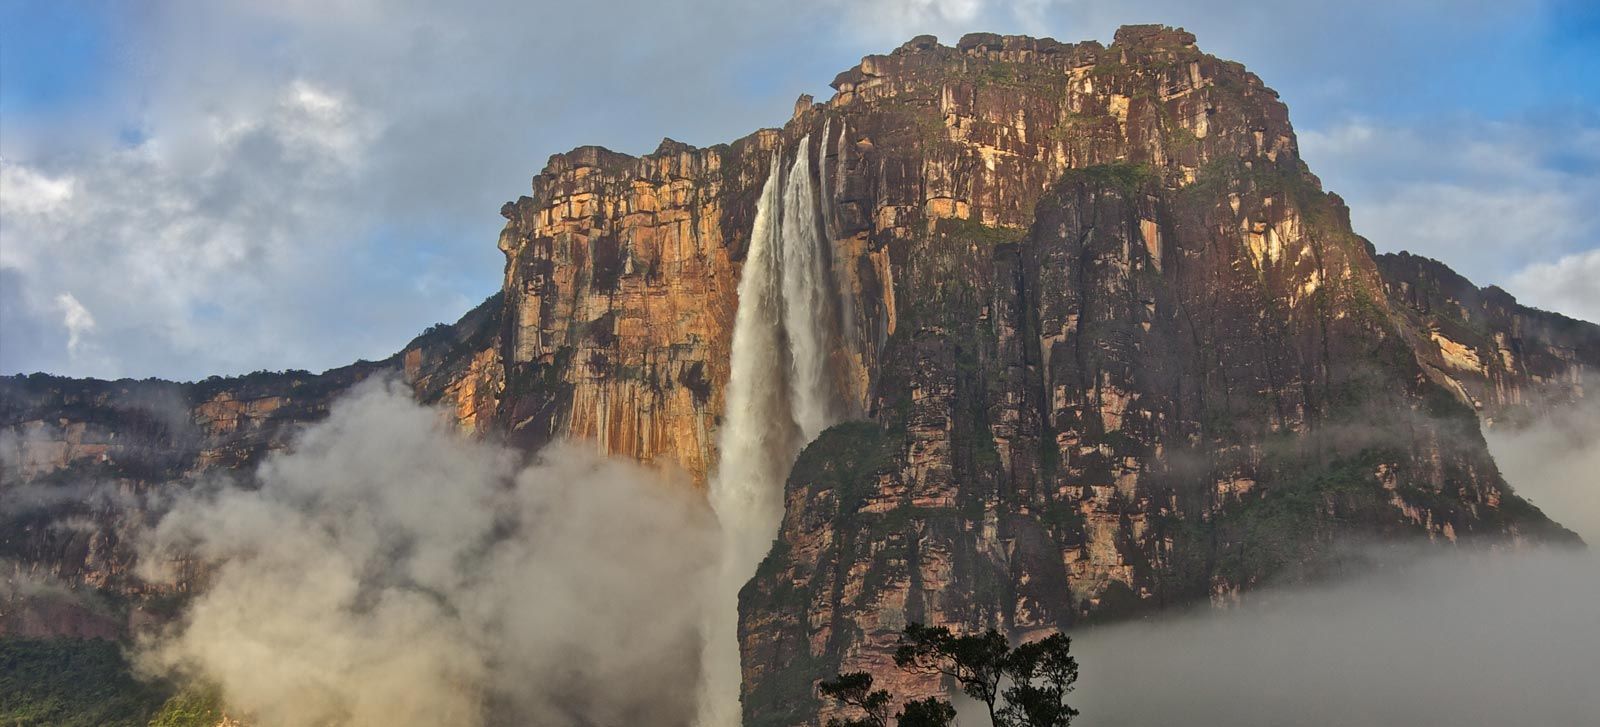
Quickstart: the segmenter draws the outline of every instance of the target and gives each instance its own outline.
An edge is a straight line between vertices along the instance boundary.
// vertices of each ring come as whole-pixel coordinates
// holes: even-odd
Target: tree
[[[1004,692],[1007,704],[1001,715],[1005,724],[1021,727],[1067,727],[1079,712],[1066,703],[1066,695],[1072,691],[1078,676],[1078,663],[1070,653],[1070,638],[1058,633],[1041,640],[1020,645],[1008,657],[1006,670],[1010,683]]]
[[[821,682],[818,688],[821,693],[862,712],[865,717],[846,720],[830,719],[828,727],[888,727],[888,712],[891,700],[890,692],[872,689],[873,679],[870,674],[863,672],[842,673],[835,679]]]
[[[817,688],[824,695],[860,712],[862,716],[843,720],[835,718],[829,720],[828,727],[889,727],[888,712],[892,698],[888,691],[872,689],[873,677],[865,672],[841,673],[836,679],[822,681]],[[950,703],[936,698],[927,698],[907,703],[895,719],[897,727],[949,727],[957,714]]]
[[[997,725],[997,704],[1009,649],[1008,640],[993,628],[982,634],[955,636],[946,627],[929,627],[916,623],[906,625],[894,657],[896,665],[903,669],[921,674],[942,675],[953,679],[968,696],[985,704],[992,722]]]
[[[946,628],[913,623],[906,626],[894,657],[897,666],[910,672],[949,678],[966,694],[986,706],[992,727],[1068,727],[1079,713],[1065,702],[1078,677],[1078,663],[1070,653],[1071,639],[1059,633],[1012,649],[1004,635],[993,629],[977,634],[955,635]],[[847,721],[830,720],[829,727],[889,727],[888,710],[894,698],[885,690],[872,690],[872,675],[857,671],[820,684],[821,693],[861,712],[865,716]],[[895,716],[898,727],[949,727],[957,713],[948,701],[929,698],[910,702]]]
[[[956,716],[956,710],[949,702],[932,697],[909,702],[897,716],[897,727],[950,727]]]

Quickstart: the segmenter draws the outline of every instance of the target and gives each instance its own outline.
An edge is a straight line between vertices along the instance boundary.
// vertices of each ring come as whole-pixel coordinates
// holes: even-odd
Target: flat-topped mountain
[[[468,431],[531,449],[558,438],[587,441],[605,453],[687,470],[694,485],[713,491],[729,412],[743,280],[762,244],[781,244],[783,265],[799,240],[820,240],[805,307],[785,287],[784,321],[770,320],[793,384],[798,328],[809,315],[821,347],[815,368],[831,427],[805,444],[781,486],[782,521],[769,554],[738,597],[745,723],[794,725],[818,718],[814,680],[840,671],[869,670],[905,699],[939,690],[893,669],[890,653],[906,622],[1000,628],[1021,637],[1205,601],[1230,603],[1246,588],[1318,575],[1353,544],[1374,540],[1576,541],[1504,483],[1479,427],[1521,425],[1586,396],[1600,360],[1600,326],[1524,307],[1499,288],[1478,288],[1433,259],[1377,253],[1301,159],[1285,105],[1253,72],[1199,50],[1191,33],[1161,26],[1125,26],[1108,45],[974,33],[947,47],[926,35],[837,75],[829,100],[800,99],[788,123],[706,149],[668,140],[642,158],[588,146],[552,157],[527,194],[503,206],[504,289],[453,325],[432,329],[390,359],[314,374],[290,372],[188,383],[74,380],[40,375],[0,379],[0,488],[33,504],[0,509],[0,555],[15,573],[67,583],[68,591],[11,591],[0,609],[0,633],[117,635],[168,616],[183,587],[137,580],[126,536],[151,518],[152,493],[181,487],[209,469],[249,467],[365,376],[398,375]],[[110,488],[118,497],[57,496],[87,482]]]

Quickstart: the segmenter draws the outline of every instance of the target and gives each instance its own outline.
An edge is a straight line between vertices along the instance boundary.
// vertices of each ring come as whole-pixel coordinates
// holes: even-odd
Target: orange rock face
[[[685,469],[701,486],[715,461],[713,432],[722,407],[740,259],[748,241],[751,210],[741,207],[763,175],[778,135],[763,132],[725,147],[693,149],[667,141],[656,154],[638,159],[591,147],[556,156],[534,182],[534,194],[505,207],[508,223],[499,242],[507,257],[505,365],[511,388],[538,388],[555,401],[507,400],[503,414],[508,431],[532,441],[561,437],[592,441],[602,452]]]

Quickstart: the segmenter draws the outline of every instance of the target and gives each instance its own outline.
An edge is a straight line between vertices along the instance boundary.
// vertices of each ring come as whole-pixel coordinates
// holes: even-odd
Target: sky
[[[1442,260],[1480,285],[1499,284],[1530,305],[1600,322],[1600,4],[1587,0],[1349,0],[1345,2],[1174,0],[699,0],[688,2],[497,3],[354,0],[210,1],[0,0],[0,373],[43,371],[74,376],[195,378],[265,369],[321,369],[390,355],[426,326],[454,319],[499,288],[503,259],[496,247],[500,204],[523,194],[549,155],[588,143],[636,154],[652,151],[663,136],[706,146],[785,122],[800,93],[826,98],[834,74],[923,32],[952,43],[967,31],[1001,32],[1107,42],[1120,24],[1156,22],[1188,28],[1205,51],[1243,62],[1283,95],[1310,167],[1351,205],[1355,229],[1386,251],[1408,250]]]

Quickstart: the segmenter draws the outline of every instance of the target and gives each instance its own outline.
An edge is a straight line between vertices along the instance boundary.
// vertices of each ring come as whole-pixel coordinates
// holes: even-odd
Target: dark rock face
[[[865,250],[887,250],[893,315],[871,371],[876,440],[853,424],[812,444],[791,473],[779,545],[741,596],[748,724],[793,724],[816,718],[815,677],[840,671],[870,670],[906,699],[934,693],[940,686],[900,674],[889,662],[898,630],[908,621],[1005,630],[1023,636],[1205,599],[1224,603],[1260,583],[1313,576],[1339,563],[1343,545],[1372,538],[1571,540],[1509,491],[1488,456],[1466,391],[1437,374],[1434,311],[1410,309],[1395,275],[1349,227],[1347,209],[1301,163],[1283,105],[1251,73],[1196,51],[1188,33],[1133,27],[1109,46],[969,35],[954,49],[917,41],[841,75],[824,115],[849,129],[839,199],[842,236],[863,235]],[[1535,389],[1555,400],[1580,396],[1581,383],[1587,323],[1565,329],[1507,303],[1483,324],[1569,365],[1531,364],[1499,373],[1506,389]],[[1477,306],[1477,290],[1468,285],[1450,294]]]
[[[835,426],[805,450],[788,478],[785,515],[775,548],[740,598],[746,720],[753,725],[816,721],[815,680],[840,670],[868,670],[905,699],[940,689],[894,670],[888,655],[906,621],[1004,629],[1022,637],[1197,601],[1227,602],[1260,583],[1314,576],[1339,562],[1343,545],[1365,538],[1571,540],[1507,488],[1484,447],[1479,420],[1515,424],[1582,396],[1600,356],[1600,327],[1524,308],[1499,289],[1478,289],[1437,262],[1407,255],[1379,255],[1350,229],[1347,210],[1302,163],[1284,104],[1250,71],[1200,52],[1186,31],[1136,25],[1120,30],[1111,46],[975,33],[948,48],[927,35],[838,75],[826,103],[802,99],[787,125],[703,150],[670,140],[642,158],[588,146],[552,158],[527,195],[503,207],[504,290],[454,325],[431,331],[388,360],[313,374],[265,374],[195,383],[77,381],[41,376],[0,379],[0,487],[41,499],[37,507],[0,506],[0,557],[13,582],[39,576],[108,598],[95,606],[15,588],[0,594],[0,633],[115,633],[166,613],[187,584],[152,586],[135,580],[125,534],[149,518],[158,494],[210,471],[248,467],[324,413],[335,394],[378,372],[405,376],[423,401],[440,402],[464,429],[532,448],[557,437],[591,441],[605,452],[687,469],[700,483],[715,465],[739,275],[761,185],[777,152],[788,165],[802,139],[814,148],[841,319],[834,363],[841,390],[865,419]],[[54,497],[83,482],[106,483],[116,497]]]
[[[1516,426],[1526,424],[1550,409],[1584,399],[1586,388],[1600,364],[1600,326],[1523,306],[1497,286],[1480,289],[1438,261],[1405,253],[1376,255],[1391,302],[1412,335],[1412,346],[1428,374],[1477,410],[1486,423]]]

